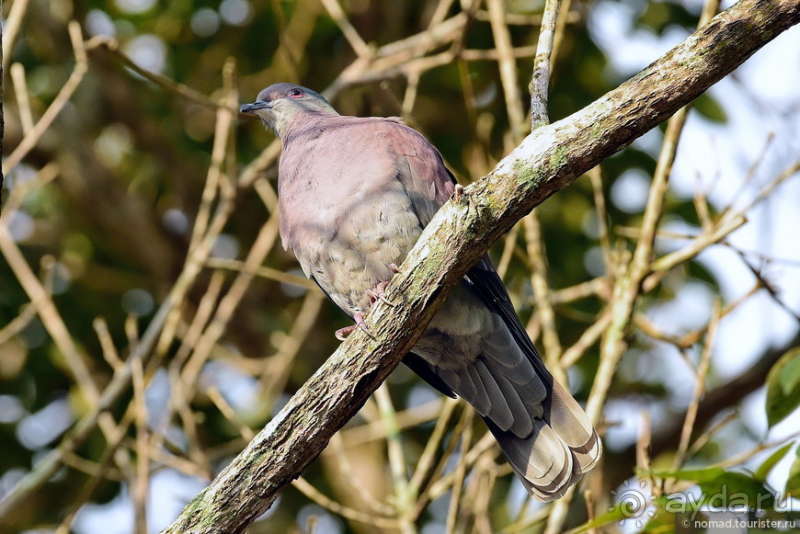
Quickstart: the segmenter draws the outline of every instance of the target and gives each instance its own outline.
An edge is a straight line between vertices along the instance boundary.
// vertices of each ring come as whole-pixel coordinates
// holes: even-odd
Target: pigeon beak
[[[271,104],[266,102],[260,101],[256,101],[256,102],[245,104],[240,107],[240,113],[253,113],[259,110],[264,109],[271,109]]]

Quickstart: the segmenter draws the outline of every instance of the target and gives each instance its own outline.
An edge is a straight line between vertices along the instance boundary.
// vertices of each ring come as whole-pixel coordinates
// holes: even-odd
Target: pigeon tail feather
[[[596,465],[601,455],[601,442],[584,411],[566,390],[555,381],[549,401],[549,414],[545,414],[545,418],[532,417],[533,432],[522,438],[510,430],[504,430],[497,425],[489,414],[483,418],[513,469],[520,477],[527,490],[542,501],[551,501],[562,496],[589,471]]]

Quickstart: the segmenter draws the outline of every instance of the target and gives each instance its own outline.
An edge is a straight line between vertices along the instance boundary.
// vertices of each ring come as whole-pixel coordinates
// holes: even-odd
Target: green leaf
[[[727,122],[727,115],[722,107],[713,97],[706,93],[704,93],[692,103],[693,108],[710,121],[717,123],[723,123]]]
[[[676,515],[665,510],[662,507],[658,507],[655,514],[651,517],[644,527],[641,533],[654,534],[671,534],[675,532],[676,522]]]
[[[774,467],[786,454],[790,450],[794,443],[790,442],[775,451],[759,466],[754,475],[755,480],[765,481],[769,473]]]
[[[732,471],[726,471],[718,466],[703,469],[653,472],[655,476],[662,478],[671,478],[688,481],[696,482],[702,492],[702,499],[694,503],[697,506],[711,506],[723,508],[740,507],[746,507],[752,509],[763,509],[771,507],[774,503],[774,495],[764,483],[752,476],[743,473]],[[773,454],[764,464],[768,462],[777,454]],[[781,458],[775,458],[773,464],[777,462]]]
[[[788,362],[784,367],[780,375],[780,384],[784,395],[789,395],[800,383],[800,357],[797,357]]]
[[[627,519],[628,517],[625,510],[625,503],[621,502],[608,510],[608,511],[583,524],[568,532],[568,534],[582,534],[592,529],[594,529]]]
[[[697,17],[691,13],[683,6],[675,3],[659,1],[647,2],[645,8],[635,21],[636,25],[645,27],[651,29],[655,34],[662,35],[669,27],[680,26],[687,28],[694,28],[697,23]]]
[[[796,347],[783,355],[769,372],[767,379],[766,413],[769,427],[773,426],[782,420],[797,408],[800,403],[800,347]]]
[[[657,477],[662,478],[670,478],[701,483],[702,482],[708,482],[712,481],[726,473],[724,469],[719,467],[709,467],[711,468],[697,469],[690,469],[674,471],[654,471],[652,474]]]
[[[800,447],[798,447],[796,451],[796,457],[790,469],[789,476],[786,483],[785,490],[785,494],[787,497],[800,498]]]
[[[729,509],[736,507],[745,507],[751,510],[768,509],[774,505],[774,494],[760,481],[743,473],[735,472],[727,472],[713,480],[699,483],[699,487],[703,493],[703,505]]]

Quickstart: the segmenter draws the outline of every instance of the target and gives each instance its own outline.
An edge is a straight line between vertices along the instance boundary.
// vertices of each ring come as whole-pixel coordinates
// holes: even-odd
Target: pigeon
[[[423,135],[396,118],[341,116],[318,92],[292,83],[276,83],[262,90],[254,103],[242,105],[240,111],[257,116],[282,142],[278,180],[280,231],[283,247],[293,252],[305,274],[357,324],[336,332],[339,339],[364,324],[363,319],[385,287],[438,209],[457,191],[455,178],[446,166],[440,153]],[[505,288],[487,256],[483,257],[451,292],[403,363],[445,395],[463,398],[482,417],[512,467],[528,491],[543,502],[557,499],[598,463],[603,445],[585,412],[565,388],[547,370],[515,312]]]

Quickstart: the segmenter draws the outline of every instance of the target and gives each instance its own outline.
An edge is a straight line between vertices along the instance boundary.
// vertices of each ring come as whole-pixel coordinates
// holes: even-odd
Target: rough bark
[[[449,290],[490,245],[532,209],[585,172],[662,121],[742,63],[750,55],[800,19],[799,0],[742,0],[628,81],[580,111],[556,123],[536,129],[488,175],[466,188],[459,201],[452,200],[437,213],[387,289],[387,301],[397,303],[394,307],[380,301],[366,320],[371,335],[361,331],[354,333],[301,388],[284,408],[186,509],[164,533],[240,533],[272,504],[279,490],[297,476],[319,455],[332,435],[350,419],[411,348]]]

